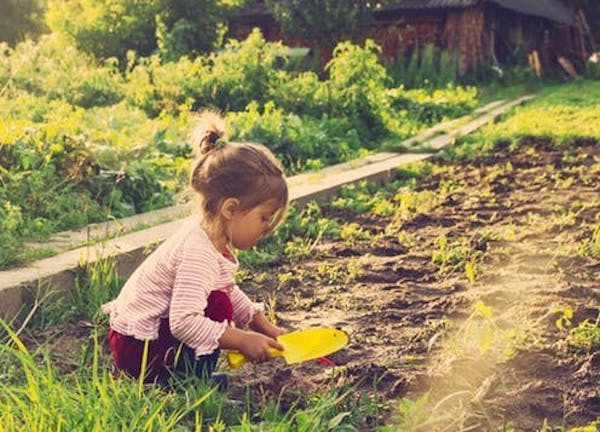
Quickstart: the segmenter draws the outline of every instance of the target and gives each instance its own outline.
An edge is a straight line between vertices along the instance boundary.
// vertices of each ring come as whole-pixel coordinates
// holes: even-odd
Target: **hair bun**
[[[217,147],[220,139],[224,137],[225,133],[225,123],[222,117],[218,113],[210,111],[204,111],[199,115],[196,127],[193,136],[193,143],[198,156],[204,155]]]

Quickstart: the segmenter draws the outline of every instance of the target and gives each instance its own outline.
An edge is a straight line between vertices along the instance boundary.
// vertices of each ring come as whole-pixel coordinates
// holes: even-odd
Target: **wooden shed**
[[[368,38],[374,39],[382,48],[383,56],[390,59],[408,55],[415,49],[421,48],[430,42],[440,49],[447,50],[456,57],[459,76],[477,69],[481,65],[508,67],[518,64],[527,64],[531,54],[535,52],[542,70],[558,66],[557,59],[563,57],[578,65],[583,63],[582,44],[575,15],[558,0],[403,0],[374,10],[370,21],[359,29],[351,38],[359,43]],[[304,46],[321,50],[314,42],[284,35],[278,23],[265,7],[259,3],[246,9],[230,22],[230,36],[244,39],[254,27],[259,27],[269,41],[281,40],[289,46]],[[328,59],[332,53],[322,52],[321,58]]]
[[[381,44],[386,57],[393,57],[406,50],[429,43],[454,53],[457,59],[459,76],[467,73],[484,64],[503,67],[526,63],[530,53],[536,52],[543,67],[555,66],[558,57],[576,59],[577,47],[575,41],[575,16],[558,0],[405,0],[374,11],[374,27],[365,30]]]

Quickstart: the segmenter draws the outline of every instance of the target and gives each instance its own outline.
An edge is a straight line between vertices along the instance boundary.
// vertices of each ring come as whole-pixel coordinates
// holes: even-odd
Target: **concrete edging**
[[[120,276],[128,277],[145,257],[144,252],[148,244],[161,242],[175,232],[181,224],[181,219],[189,210],[189,206],[183,205],[156,211],[155,215],[176,219],[155,226],[104,241],[100,245],[80,247],[55,256],[37,261],[25,267],[0,272],[0,318],[11,319],[15,317],[43,291],[51,287],[59,287],[62,291],[73,287],[78,270],[84,262],[93,263],[103,257],[114,256]],[[327,199],[335,195],[343,185],[365,180],[387,183],[393,178],[395,169],[402,165],[431,158],[431,153],[406,154],[390,153],[379,153],[357,161],[325,168],[319,172],[303,174],[290,178],[290,199],[301,206],[314,199]],[[507,103],[495,102],[487,105],[488,110],[479,109],[485,114],[452,132],[437,136],[434,134],[441,129],[440,124],[407,141],[414,142],[424,136],[431,149],[438,150],[454,142],[457,136],[468,134],[490,121],[494,120],[511,108],[529,100],[533,96],[527,96]],[[145,219],[133,216],[126,221],[130,226]]]

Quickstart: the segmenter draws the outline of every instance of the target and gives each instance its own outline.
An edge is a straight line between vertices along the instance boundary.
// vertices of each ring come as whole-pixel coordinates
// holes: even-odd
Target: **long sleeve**
[[[138,267],[126,283],[117,299],[103,306],[102,310],[109,315],[111,328],[125,335],[132,336],[139,340],[154,340],[158,338],[161,319],[168,317],[173,336],[194,349],[197,355],[209,354],[218,347],[218,342],[228,323],[213,321],[204,315],[209,295],[213,291],[222,291],[231,294],[238,263],[235,257],[227,258],[216,249],[196,218],[190,218],[175,235],[166,241]]]
[[[210,253],[204,248],[188,244],[183,248],[180,262],[176,271],[169,313],[170,327],[173,336],[194,349],[197,356],[212,353],[218,346],[218,342],[226,328],[228,322],[216,322],[206,317],[204,313],[209,295],[216,285],[219,279],[219,269]]]
[[[234,285],[231,294],[231,300],[233,308],[233,320],[237,327],[246,327],[252,320],[255,313],[262,310],[262,308],[260,304],[253,303],[241,289],[236,285]]]

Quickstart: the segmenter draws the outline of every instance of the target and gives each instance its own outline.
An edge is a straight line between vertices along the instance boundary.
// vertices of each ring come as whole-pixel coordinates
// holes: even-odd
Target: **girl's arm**
[[[269,349],[274,348],[280,350],[285,349],[276,340],[266,335],[250,331],[246,331],[227,326],[219,341],[219,347],[226,349],[234,349],[238,350],[247,357],[254,361],[266,361],[270,359]]]
[[[268,336],[274,339],[280,335],[287,332],[283,329],[278,327],[270,323],[262,312],[258,311],[255,306],[246,295],[241,290],[237,285],[234,285],[231,295],[231,297],[233,308],[233,319],[239,329],[248,326],[253,330]]]
[[[283,334],[288,333],[283,329],[270,323],[262,312],[259,311],[254,314],[252,321],[249,324],[251,329],[255,331],[266,335],[274,339]]]

